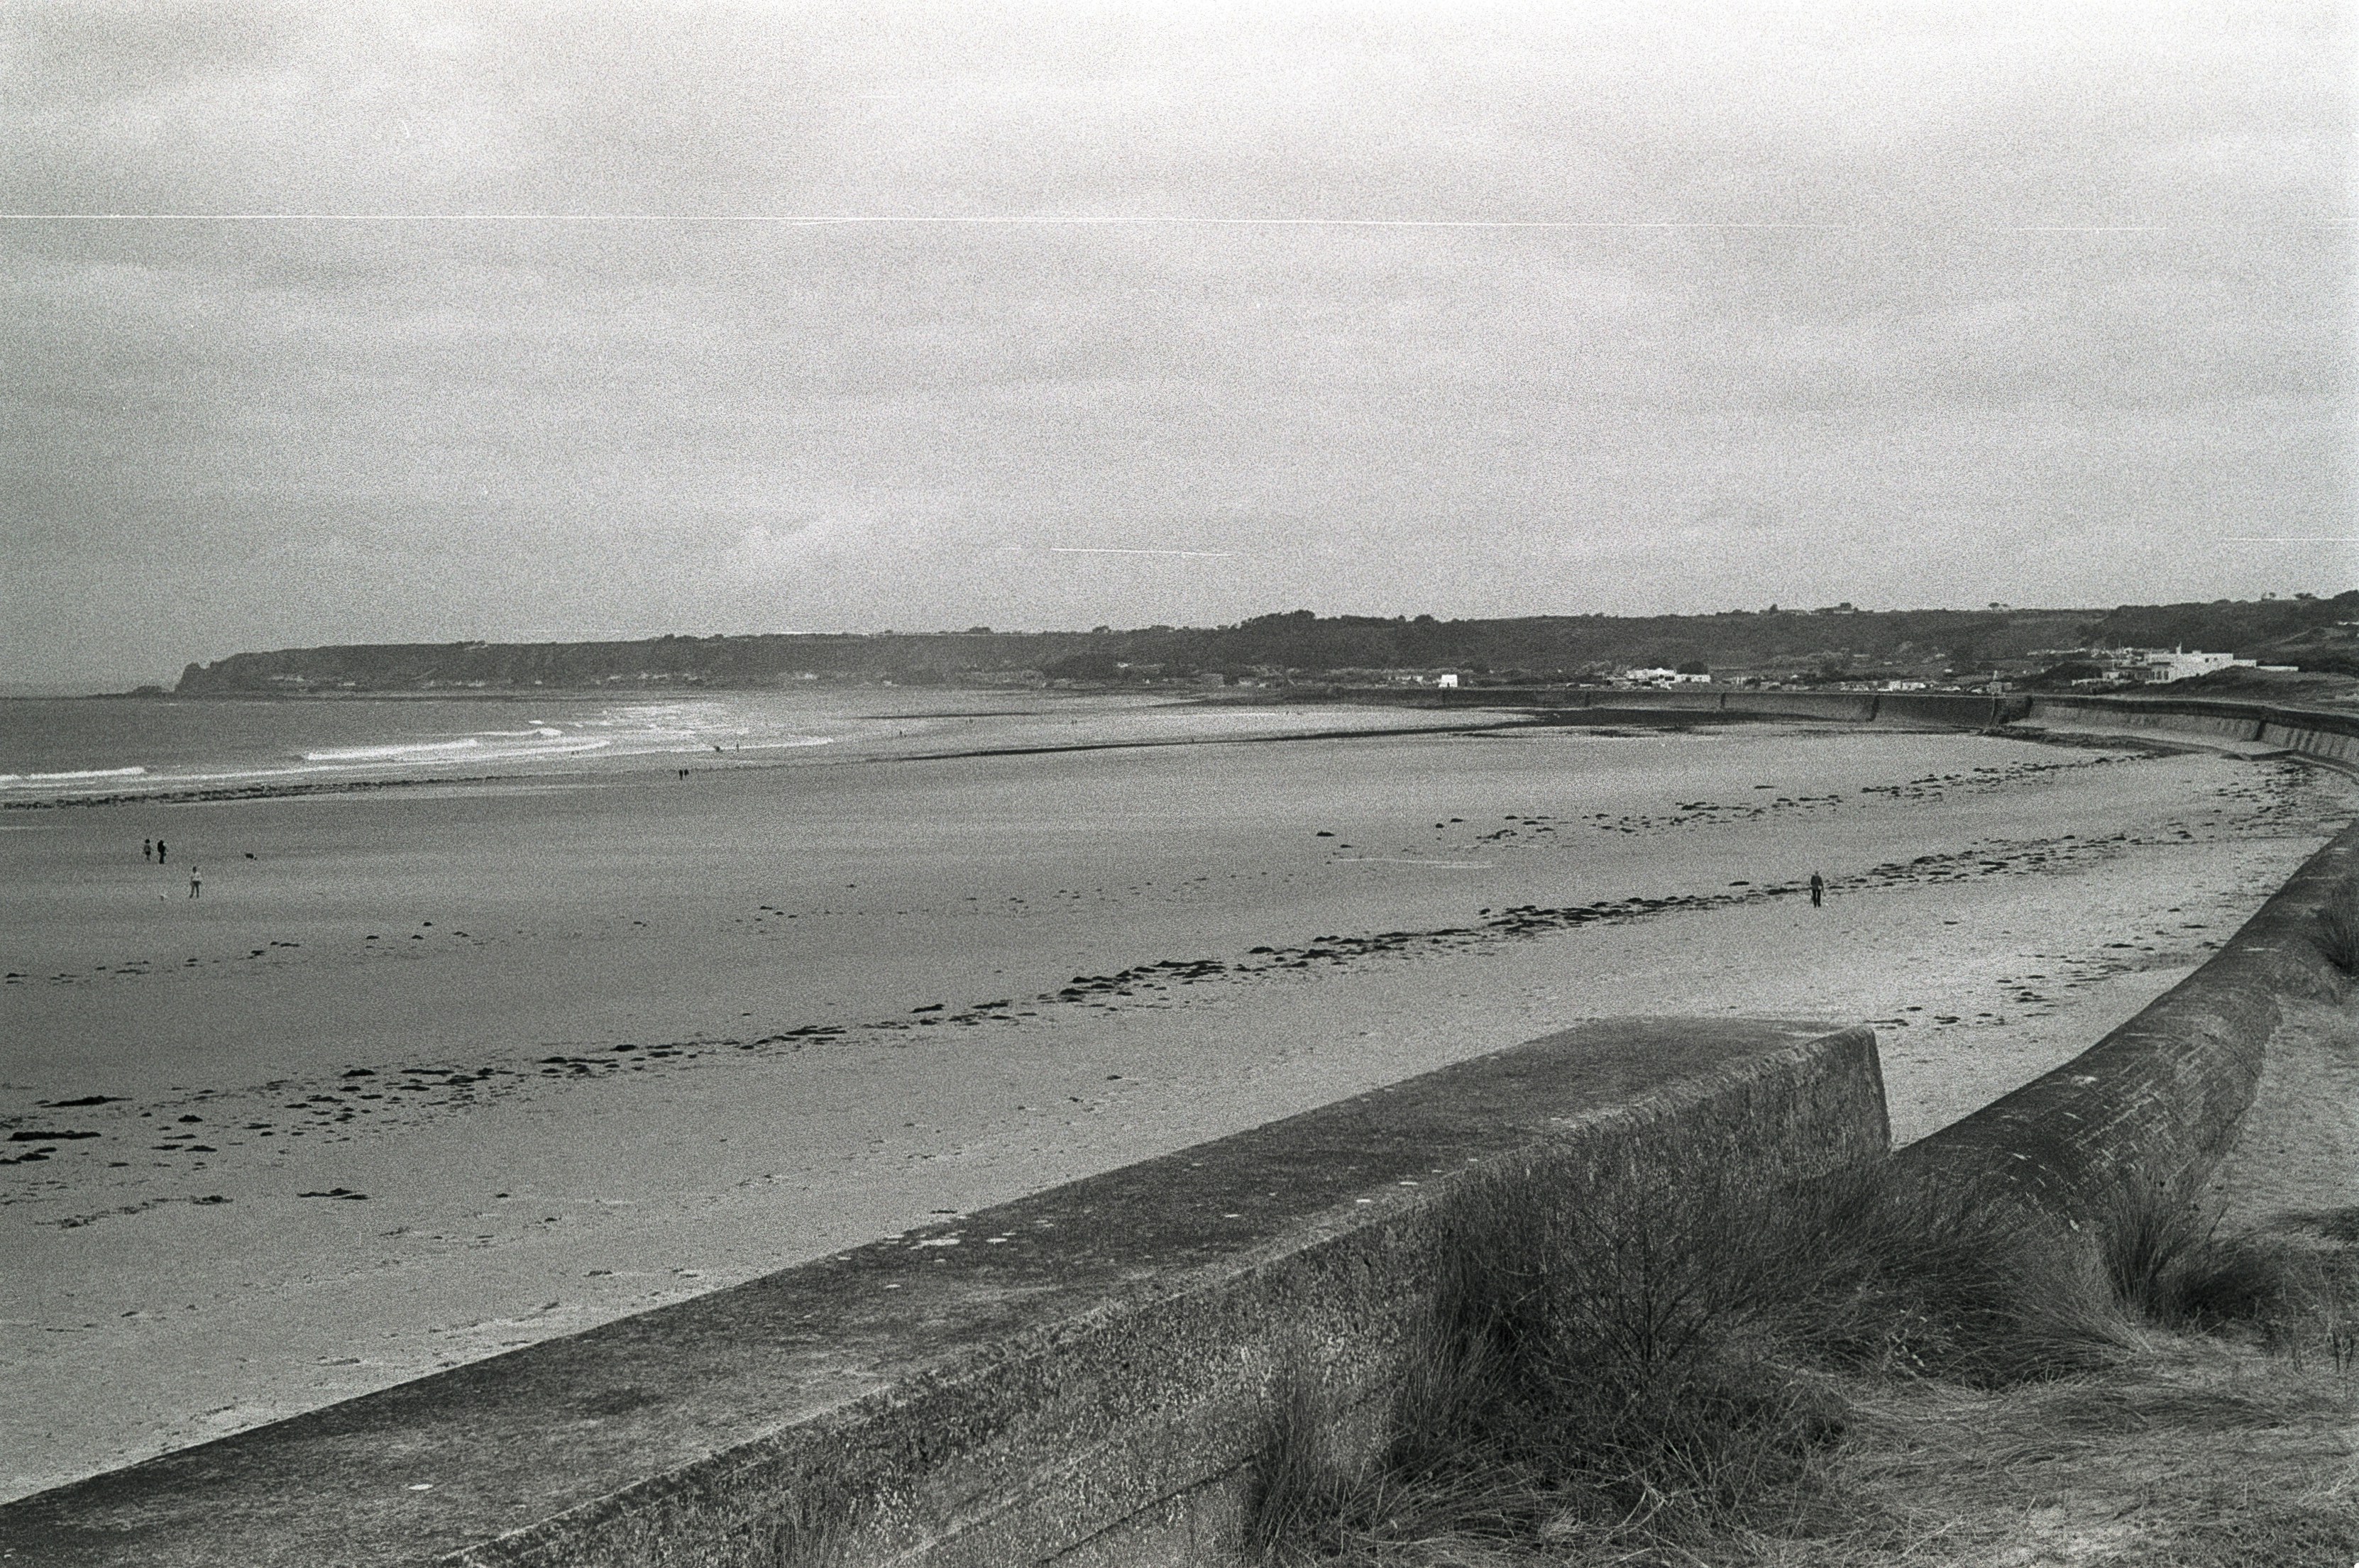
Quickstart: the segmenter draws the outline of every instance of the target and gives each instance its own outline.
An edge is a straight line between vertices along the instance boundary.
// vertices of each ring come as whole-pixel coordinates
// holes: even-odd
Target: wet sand
[[[1688,1011],[1875,1020],[1901,1139],[1920,1135],[2077,1052],[2201,961],[2348,813],[2348,784],[2284,762],[2067,748],[1963,735],[1751,725],[1685,734],[1532,731],[940,759],[16,814],[0,824],[0,914],[19,940],[0,992],[0,1356],[8,1495],[268,1420],[1249,1125],[1596,1015]],[[161,831],[177,864],[140,863],[138,838]],[[1813,867],[1833,884],[1822,911],[1798,891]],[[185,860],[205,865],[204,898],[186,900]]]

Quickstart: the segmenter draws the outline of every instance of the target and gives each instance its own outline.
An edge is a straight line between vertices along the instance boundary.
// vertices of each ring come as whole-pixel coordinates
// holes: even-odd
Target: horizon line
[[[2299,219],[2258,222],[2136,223],[1959,224],[1794,220],[1620,220],[1106,214],[925,215],[505,211],[499,212],[298,212],[265,211],[151,212],[0,212],[0,222],[326,222],[376,223],[744,224],[802,227],[916,226],[977,227],[1138,227],[1163,226],[1546,231],[1696,231],[1852,232],[1939,231],[1984,233],[2102,233],[2251,232],[2275,230],[2349,229],[2359,220]]]

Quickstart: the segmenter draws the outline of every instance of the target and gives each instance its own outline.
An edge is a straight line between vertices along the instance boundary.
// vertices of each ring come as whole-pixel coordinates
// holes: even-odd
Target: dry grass
[[[2359,882],[2345,880],[2316,912],[2314,939],[2330,961],[2345,976],[2359,976]]]
[[[1939,1383],[1862,1385],[1854,1390],[1854,1437],[1842,1459],[1842,1481],[1866,1530],[1827,1542],[1794,1541],[1765,1560],[1813,1563],[1913,1560],[1930,1563],[2318,1564],[2342,1568],[2359,1555],[2359,1457],[2354,1457],[2354,1407],[2348,1379],[2267,1353],[2252,1342],[2163,1332],[2136,1355],[2100,1373],[2000,1391],[1964,1390]]]
[[[2354,1274],[2346,1250],[2221,1244],[2165,1195],[2125,1194],[2095,1241],[2028,1221],[2011,1205],[1898,1183],[1886,1166],[1765,1195],[1656,1174],[1591,1195],[1476,1192],[1459,1213],[1429,1336],[1400,1392],[1389,1450],[1355,1467],[1322,1451],[1316,1401],[1298,1394],[1276,1438],[1256,1521],[1255,1549],[1271,1563],[1456,1568],[1512,1564],[2145,1563],[2348,1563],[2359,1557],[2359,1474],[2353,1457]]]
[[[2359,1270],[2350,1243],[2359,1238],[2343,1214],[2314,1217],[2316,1243],[2306,1244],[2292,1235],[2222,1238],[2198,1206],[2144,1184],[2124,1184],[2106,1206],[2099,1226],[2101,1255],[2118,1300],[2145,1321],[2164,1329],[2244,1330],[2263,1348],[2299,1362],[2321,1354],[2340,1378],[2359,1374]]]

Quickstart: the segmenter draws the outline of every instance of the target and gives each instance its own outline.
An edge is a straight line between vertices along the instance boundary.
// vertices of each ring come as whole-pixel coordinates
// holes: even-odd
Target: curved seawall
[[[2145,697],[2076,696],[2066,697],[2035,697],[2029,716],[2044,722],[2068,726],[2076,722],[2115,728],[2135,728],[2212,736],[2274,746],[2340,765],[2359,767],[2359,715],[2201,697]]]
[[[2050,1212],[2075,1218],[2105,1203],[2126,1177],[2191,1195],[2233,1146],[2288,998],[2336,996],[2342,983],[2317,940],[2317,911],[2359,872],[2359,824],[2321,848],[2204,966],[2072,1061],[1901,1152],[1903,1164],[1949,1180],[1998,1180]],[[1988,697],[1931,693],[1675,692],[1592,694],[1600,708],[1625,701],[1647,707],[1996,729],[2017,719],[2226,739],[2274,746],[2343,769],[2359,768],[2359,715],[2190,697],[2023,696]]]
[[[2342,764],[2359,766],[2359,715],[2215,698],[2014,693],[1995,696],[1953,692],[1896,692],[1753,689],[1692,686],[1669,688],[1336,688],[1330,695],[1349,700],[1415,707],[1527,710],[1565,720],[1574,714],[1612,715],[1633,722],[1756,719],[1796,719],[1990,730],[2027,718],[2070,728],[2074,722],[2107,729],[2147,729],[2265,743]]]
[[[2288,998],[2331,998],[2339,992],[2338,975],[2316,939],[2318,910],[2359,871],[2359,824],[2321,848],[2204,966],[2075,1059],[1901,1152],[1903,1163],[1950,1179],[1995,1179],[2067,1218],[2089,1213],[2128,1178],[2191,1195],[2234,1143]]]
[[[2288,998],[2336,996],[2342,982],[2317,939],[2317,911],[2359,873],[2359,825],[2353,825],[2319,850],[2203,967],[2075,1059],[1902,1152],[1903,1163],[1950,1180],[1995,1179],[2068,1219],[2092,1213],[2126,1179],[2192,1195],[2234,1144]],[[2359,717],[2207,699],[2078,697],[2033,699],[2031,716],[2044,722],[2099,724],[2268,743],[2342,767],[2359,761]]]
[[[2147,729],[2265,743],[2335,762],[2359,764],[2359,715],[2201,697],[2083,696],[2055,697],[2019,693],[1994,696],[1938,692],[1849,692],[1678,689],[1664,691],[1583,692],[1579,707],[1596,708],[1642,708],[1990,730],[2027,718],[2066,727],[2076,722],[2109,728]]]

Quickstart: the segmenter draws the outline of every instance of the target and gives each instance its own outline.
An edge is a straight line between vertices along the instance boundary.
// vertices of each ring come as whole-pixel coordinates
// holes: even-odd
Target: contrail
[[[733,213],[381,212],[0,212],[0,222],[339,222],[365,223],[747,224],[814,227],[893,226],[1113,227],[1148,226],[1529,231],[1727,231],[1863,232],[1951,226],[1959,232],[2144,234],[2339,229],[2351,227],[2349,221],[2313,221],[2254,225],[2060,224],[1948,226],[1791,221],[1453,219],[1330,216],[1040,215],[912,216]]]
[[[1180,548],[1136,547],[1046,546],[1048,553],[1076,554],[1106,554],[1173,556],[1201,558],[1221,558],[1236,557],[1245,553],[1232,550],[1198,550]]]
[[[912,216],[815,214],[477,212],[8,212],[0,214],[4,221],[124,222],[552,222],[589,224],[734,223],[817,226],[895,225],[980,226],[1227,226],[1474,229],[1756,229],[1843,230],[1860,225],[1805,222],[1608,221],[1149,215],[954,215]]]

